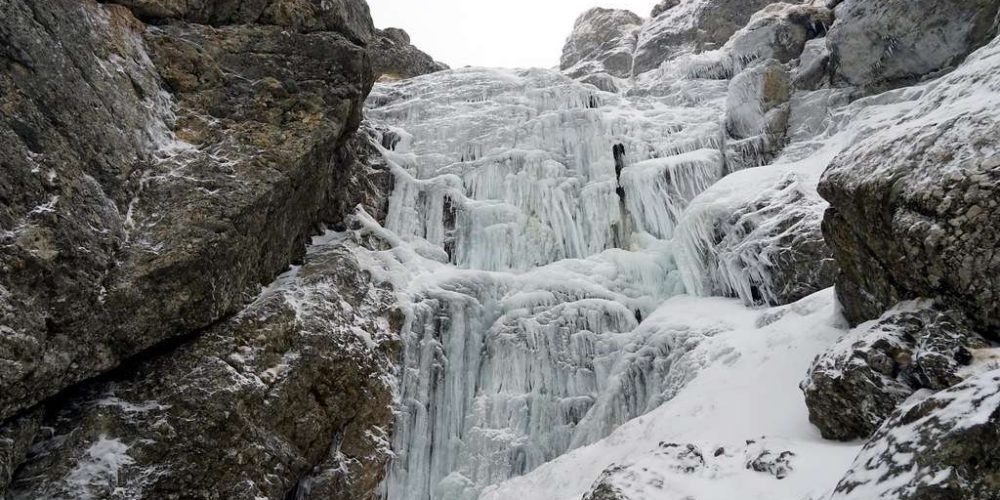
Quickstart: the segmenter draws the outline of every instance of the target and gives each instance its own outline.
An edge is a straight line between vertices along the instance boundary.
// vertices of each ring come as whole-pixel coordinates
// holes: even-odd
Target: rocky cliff
[[[365,1],[266,0],[255,2],[124,0],[119,2],[9,0],[0,3],[0,244],[0,492],[19,498],[282,498],[296,491],[300,498],[372,498],[384,469],[399,321],[389,289],[358,264],[346,234],[305,248],[326,223],[341,231],[358,204],[375,217],[384,217],[391,180],[373,145],[374,129],[361,125],[363,104],[377,76],[389,73],[407,75],[442,69],[395,31],[375,31]]]

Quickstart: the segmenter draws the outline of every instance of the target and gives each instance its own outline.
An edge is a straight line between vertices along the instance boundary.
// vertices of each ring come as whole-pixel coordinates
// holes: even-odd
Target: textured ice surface
[[[608,466],[648,454],[659,440],[730,448],[763,435],[798,454],[794,473],[782,481],[734,466],[741,460],[721,461],[719,474],[676,482],[676,489],[649,492],[650,499],[702,492],[721,500],[746,487],[745,498],[797,499],[832,488],[857,447],[823,444],[809,423],[797,384],[812,358],[844,332],[835,322],[832,292],[825,292],[788,307],[762,313],[726,299],[696,298],[719,293],[752,302],[756,293],[768,294],[770,256],[780,249],[784,219],[817,222],[826,206],[815,193],[818,177],[842,150],[912,112],[933,84],[853,101],[846,90],[797,91],[789,98],[788,143],[771,165],[726,174],[725,143],[730,84],[704,68],[731,59],[724,50],[675,61],[636,79],[625,94],[606,93],[549,70],[460,69],[375,87],[367,114],[389,130],[379,139],[397,179],[385,228],[363,217],[369,232],[387,242],[387,250],[371,254],[381,272],[394,281],[407,314],[393,449],[397,455],[384,488],[390,500],[465,500],[485,495],[490,499],[579,498]]]

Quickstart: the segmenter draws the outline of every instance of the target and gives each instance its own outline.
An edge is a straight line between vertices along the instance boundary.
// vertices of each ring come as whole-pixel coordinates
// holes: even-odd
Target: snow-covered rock
[[[581,15],[576,21],[572,32],[567,40],[562,53],[560,69],[573,78],[589,76],[605,75],[614,78],[628,78],[632,76],[632,65],[638,31],[643,21],[641,17],[627,10],[621,10],[594,8]]]
[[[850,440],[869,437],[897,407],[914,393],[923,389],[938,391],[952,386],[964,380],[963,370],[974,361],[976,351],[988,345],[985,340],[969,328],[967,323],[951,314],[935,310],[932,304],[914,303],[904,305],[888,313],[880,321],[868,323],[851,331],[826,353],[816,359],[802,387],[810,414],[810,421],[817,426],[826,439]]]
[[[846,0],[835,8],[837,21],[831,29],[827,38],[832,56],[833,70],[838,79],[848,84],[862,86],[874,90],[888,86],[911,83],[923,76],[959,63],[967,54],[989,42],[997,32],[999,0]]]
[[[722,47],[731,36],[746,25],[754,13],[771,3],[771,0],[681,0],[678,4],[663,11],[642,26],[638,36],[633,73],[637,75],[657,68],[663,63],[686,54],[698,53]]]
[[[992,500],[998,498],[997,473],[1000,468],[1000,452],[996,444],[1000,436],[1000,372],[993,371],[978,376],[950,389],[906,405],[893,415],[866,444],[847,473],[827,500]]]
[[[727,139],[726,150],[726,165],[729,172],[769,164],[785,146],[790,109],[789,101],[792,94],[791,80],[787,69],[775,59],[769,59],[763,63],[744,70],[731,80],[727,105],[726,122]]]

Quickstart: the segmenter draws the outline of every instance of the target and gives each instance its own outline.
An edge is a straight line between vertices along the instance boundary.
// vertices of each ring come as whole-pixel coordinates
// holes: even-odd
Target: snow
[[[810,424],[797,381],[808,368],[810,360],[843,334],[831,289],[801,301],[790,309],[776,322],[760,328],[755,325],[760,313],[750,310],[731,300],[679,297],[666,302],[657,314],[681,323],[716,322],[726,330],[698,345],[692,356],[719,360],[704,369],[667,404],[622,426],[599,443],[576,450],[524,476],[490,489],[483,494],[482,500],[523,499],[578,500],[605,468],[615,464],[633,469],[657,471],[663,478],[655,484],[631,484],[634,498],[671,500],[691,496],[700,500],[763,499],[801,499],[824,493],[834,486],[841,471],[846,470],[860,447],[856,443],[843,444],[824,441]],[[746,469],[746,457],[737,451],[746,449],[746,440],[760,441],[763,436],[769,450],[794,451],[793,471],[784,479]],[[668,469],[656,451],[659,442],[693,444],[704,452],[711,467],[692,474]],[[720,447],[728,451],[725,457],[707,457]]]

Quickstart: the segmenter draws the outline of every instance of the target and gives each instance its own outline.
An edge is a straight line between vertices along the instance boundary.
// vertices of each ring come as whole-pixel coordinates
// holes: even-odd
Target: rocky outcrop
[[[657,68],[664,62],[686,54],[696,53],[721,48],[731,36],[746,25],[753,14],[770,4],[772,0],[682,0],[679,4],[662,11],[652,20],[643,26],[638,36],[633,69],[633,74],[637,75]],[[663,2],[662,7],[668,7],[671,2]]]
[[[846,0],[837,7],[837,23],[829,30],[828,43],[832,56],[832,68],[836,79],[843,83],[866,87],[873,91],[886,87],[911,83],[923,76],[959,63],[966,55],[990,41],[997,32],[997,16],[1000,5],[999,0],[894,0],[873,2],[869,0]]]
[[[955,314],[936,310],[928,304],[915,303],[886,314],[882,319],[851,331],[828,352],[817,358],[802,386],[811,421],[827,439],[848,440],[868,437],[878,429],[897,407],[918,390],[925,389],[936,391],[946,389],[963,381],[963,369],[973,362],[976,350],[988,346],[985,340],[969,328],[968,324]]]
[[[45,420],[52,432],[38,442],[14,482],[11,495],[15,499],[44,498],[57,499],[100,498],[162,499],[166,498],[373,499],[390,455],[387,445],[393,418],[391,407],[401,314],[392,310],[395,298],[388,286],[374,281],[355,255],[360,253],[349,234],[329,234],[312,246],[304,264],[285,274],[239,315],[204,332],[198,339],[156,359],[128,367],[128,373],[80,391]]]
[[[725,46],[734,56],[736,66],[744,66],[759,60],[774,59],[781,63],[788,63],[798,58],[803,52],[808,41],[824,36],[827,30],[834,20],[833,10],[817,5],[805,5],[790,3],[774,3],[753,14],[746,26],[739,30],[727,41]]]
[[[594,8],[581,15],[576,21],[572,32],[565,44],[561,58],[560,69],[573,78],[585,77],[598,78],[598,75],[614,78],[629,78],[632,74],[633,53],[636,46],[636,36],[643,21],[638,15],[626,10]]]
[[[998,472],[1000,468],[1000,452],[996,445],[1000,436],[1000,372],[993,371],[974,378],[960,385],[903,407],[885,423],[865,446],[846,475],[837,486],[829,500],[867,500],[877,498],[889,498],[901,500],[993,500],[997,498]]]
[[[0,143],[0,332],[0,418],[6,418],[82,380],[104,373],[127,359],[165,341],[198,331],[238,311],[252,294],[303,255],[306,241],[321,221],[340,219],[331,200],[344,198],[342,150],[361,120],[362,103],[374,80],[369,55],[361,44],[371,38],[372,24],[364,1],[279,0],[255,2],[123,0],[125,6],[73,0],[34,1],[13,0],[0,4]]]
[[[1000,127],[994,94],[973,92],[974,88],[1000,85],[1000,41],[995,41],[973,55],[958,69],[925,88],[915,108],[899,117],[891,129],[870,132],[834,160],[819,185],[820,194],[832,203],[824,221],[824,233],[842,269],[836,285],[846,317],[855,324],[875,318],[900,301],[922,297],[939,298],[949,307],[965,312],[977,327],[987,332],[1000,326],[1000,231],[994,221],[1000,221],[1000,155],[994,146]]]
[[[448,69],[448,66],[436,61],[430,56],[413,46],[407,32],[398,28],[388,28],[384,30],[377,30],[369,47],[376,77],[395,79],[404,79]]]
[[[785,146],[789,118],[792,89],[790,76],[786,68],[775,59],[768,59],[763,63],[752,67],[740,73],[730,81],[726,119],[727,144],[725,152],[729,172],[769,164]]]

